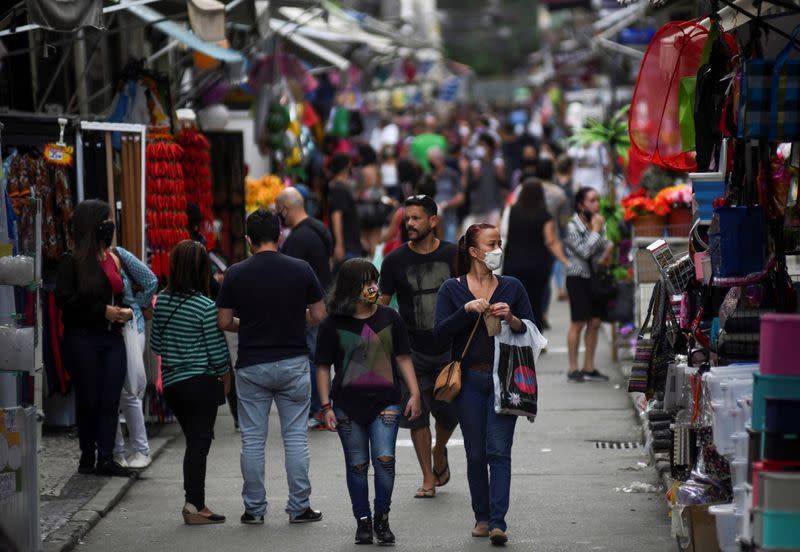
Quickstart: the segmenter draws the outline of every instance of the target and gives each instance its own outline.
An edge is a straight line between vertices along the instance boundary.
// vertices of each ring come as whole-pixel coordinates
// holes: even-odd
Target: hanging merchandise
[[[46,161],[55,165],[64,166],[72,166],[74,149],[72,146],[68,146],[64,141],[64,130],[68,120],[64,118],[59,118],[60,132],[58,142],[45,145],[44,152],[44,157]]]
[[[151,251],[151,267],[155,275],[162,281],[167,277],[169,270],[169,252],[178,242],[190,238],[188,230],[187,203],[182,162],[184,152],[180,145],[176,144],[171,135],[163,133],[149,136],[147,148],[146,193],[146,207],[147,241]]]
[[[800,60],[789,60],[788,57],[797,46],[794,41],[800,31],[800,25],[794,31],[789,42],[775,59],[749,59],[743,63],[742,90],[740,101],[739,138],[761,139],[773,142],[791,142],[800,140],[800,77]]]
[[[345,138],[349,136],[350,130],[350,113],[346,108],[340,107],[335,107],[332,112],[329,119],[330,119],[328,134],[337,138]]]
[[[199,230],[209,250],[214,249],[213,210],[213,202],[211,172],[210,145],[207,139],[195,128],[184,128],[177,137],[177,143],[183,148],[182,164],[187,202],[195,205],[200,209],[202,220]]]
[[[670,22],[660,29],[649,45],[641,66],[634,93],[629,118],[629,131],[633,154],[648,162],[667,168],[680,171],[693,171],[696,166],[694,152],[683,140],[680,121],[680,98],[683,79],[696,77],[704,47],[708,37],[708,30],[695,22]],[[685,102],[687,106],[694,101],[693,83],[685,82],[684,87]]]

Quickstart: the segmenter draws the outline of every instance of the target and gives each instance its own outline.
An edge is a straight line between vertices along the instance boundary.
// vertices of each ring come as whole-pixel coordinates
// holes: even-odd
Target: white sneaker
[[[116,463],[120,466],[124,468],[126,468],[130,467],[127,461],[124,457],[116,455],[114,455],[113,460]]]
[[[128,463],[128,467],[135,469],[142,469],[148,467],[152,461],[150,456],[137,452],[129,458]]]

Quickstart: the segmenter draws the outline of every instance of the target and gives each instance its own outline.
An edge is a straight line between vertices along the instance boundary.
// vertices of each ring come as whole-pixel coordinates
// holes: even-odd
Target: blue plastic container
[[[756,373],[754,375],[752,415],[752,429],[756,431],[764,431],[766,419],[766,399],[770,398],[800,400],[800,377],[791,377],[767,375]]]
[[[800,549],[800,512],[786,512],[765,510],[761,512],[761,525],[760,546],[765,549],[773,549],[796,550]],[[758,541],[758,534],[756,538]]]
[[[724,176],[721,176],[716,173],[692,173],[690,176],[692,183],[694,197],[697,204],[697,210],[696,214],[700,221],[707,224],[711,222],[713,211],[713,201],[720,197],[724,197],[725,193],[725,183]]]

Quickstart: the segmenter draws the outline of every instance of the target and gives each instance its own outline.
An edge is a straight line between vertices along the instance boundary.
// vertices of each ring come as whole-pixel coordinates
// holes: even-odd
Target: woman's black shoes
[[[355,545],[366,544],[373,544],[373,529],[371,517],[362,517],[358,521],[357,531],[355,537]]]
[[[98,464],[95,470],[95,474],[99,476],[124,477],[136,477],[136,472],[127,468],[122,467],[118,463],[111,461],[105,461]]]
[[[392,532],[389,525],[388,514],[376,514],[374,521],[374,533],[379,545],[395,545],[395,536]]]

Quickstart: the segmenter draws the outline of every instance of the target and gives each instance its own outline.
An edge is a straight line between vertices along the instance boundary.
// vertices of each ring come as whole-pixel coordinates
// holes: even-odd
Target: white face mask
[[[498,269],[502,266],[503,256],[503,251],[500,247],[496,249],[485,253],[483,261],[486,266],[489,270],[494,271]]]
[[[482,146],[477,146],[474,152],[477,158],[484,158],[486,154],[486,149]]]

